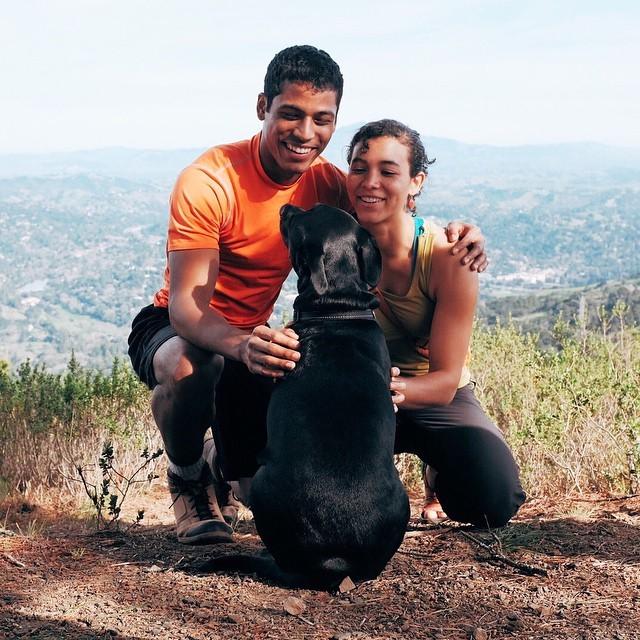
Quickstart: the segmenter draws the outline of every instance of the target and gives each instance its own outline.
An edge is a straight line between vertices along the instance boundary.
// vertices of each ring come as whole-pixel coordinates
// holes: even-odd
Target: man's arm
[[[468,266],[473,271],[483,272],[488,268],[489,260],[485,252],[485,239],[479,227],[473,224],[456,221],[448,223],[445,229],[447,237],[449,242],[456,242],[450,251],[454,255],[461,253],[461,263]]]
[[[251,372],[274,378],[282,377],[286,371],[293,369],[299,357],[297,335],[291,330],[280,331],[264,326],[256,327],[251,333],[232,326],[214,309],[209,306],[219,272],[219,251],[215,249],[194,249],[169,252],[170,285],[169,296],[169,314],[172,325],[181,337],[204,349],[244,363]]]

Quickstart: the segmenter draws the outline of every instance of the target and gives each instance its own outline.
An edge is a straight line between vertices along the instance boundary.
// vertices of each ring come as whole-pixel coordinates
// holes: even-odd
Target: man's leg
[[[216,389],[215,408],[215,419],[212,429],[215,441],[215,447],[208,446],[208,451],[216,451],[215,466],[219,466],[222,476],[230,485],[235,495],[243,504],[250,506],[250,490],[251,480],[258,467],[258,456],[265,446],[267,438],[266,418],[270,399],[274,386],[272,379],[250,373],[243,363],[226,360],[224,370]]]
[[[501,433],[482,411],[470,385],[458,391],[451,404],[418,410],[399,411],[396,438],[396,451],[408,451],[418,455],[438,473],[435,479],[435,491],[444,511],[451,519],[484,527],[502,527],[518,510],[525,498],[519,479],[518,469],[512,454]]]
[[[204,440],[203,456],[206,462],[209,466],[212,472],[216,486],[216,493],[219,505],[223,518],[230,526],[234,527],[238,519],[239,510],[241,506],[248,506],[248,498],[251,482],[251,478],[246,478],[242,485],[237,481],[233,481],[227,482],[224,478],[221,471],[218,459],[217,451],[213,437],[209,437]]]
[[[174,336],[162,344],[153,355],[153,373],[157,383],[153,388],[152,409],[155,420],[161,432],[169,462],[168,481],[176,517],[178,541],[187,544],[202,544],[231,541],[232,530],[224,520],[217,502],[214,481],[209,466],[205,464],[203,453],[204,434],[213,419],[213,406],[216,386],[225,364],[222,356],[199,349],[178,336]]]

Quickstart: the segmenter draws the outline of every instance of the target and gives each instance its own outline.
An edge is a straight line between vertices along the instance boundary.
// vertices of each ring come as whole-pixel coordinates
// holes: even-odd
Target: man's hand
[[[391,367],[391,384],[390,382],[391,399],[393,404],[394,412],[398,412],[398,405],[404,401],[405,397],[403,392],[406,387],[406,383],[401,381],[400,374],[400,370],[396,367]]]
[[[488,266],[489,260],[484,250],[485,244],[485,239],[479,227],[468,223],[456,221],[449,223],[445,229],[447,236],[449,242],[456,242],[450,251],[454,255],[459,253],[463,256],[461,260],[462,264],[468,265],[472,271],[484,272]]]
[[[257,374],[276,379],[284,376],[286,372],[295,368],[297,362],[300,358],[298,336],[290,327],[280,330],[261,325],[256,327],[241,348],[241,359],[247,367],[251,373]]]

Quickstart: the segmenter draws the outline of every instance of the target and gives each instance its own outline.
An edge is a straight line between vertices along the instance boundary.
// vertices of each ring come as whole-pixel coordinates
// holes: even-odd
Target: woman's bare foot
[[[423,475],[425,491],[425,500],[421,514],[421,518],[432,524],[438,524],[448,519],[447,514],[443,511],[435,491],[435,479],[437,475],[437,471],[428,465],[425,465]]]

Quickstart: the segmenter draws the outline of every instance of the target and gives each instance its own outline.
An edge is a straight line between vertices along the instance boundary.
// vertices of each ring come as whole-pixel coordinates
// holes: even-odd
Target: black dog
[[[286,204],[281,211],[281,233],[289,248],[292,264],[299,277],[293,328],[299,336],[301,357],[296,368],[275,386],[269,406],[267,446],[260,456],[261,465],[252,482],[250,502],[258,532],[280,569],[304,582],[326,587],[334,586],[347,575],[354,579],[371,579],[377,576],[402,542],[409,516],[408,499],[393,462],[395,419],[389,391],[390,362],[384,338],[371,311],[378,304],[369,288],[379,280],[382,259],[372,237],[345,211],[320,204],[308,211]]]

